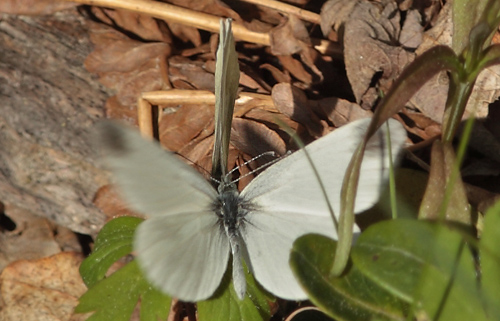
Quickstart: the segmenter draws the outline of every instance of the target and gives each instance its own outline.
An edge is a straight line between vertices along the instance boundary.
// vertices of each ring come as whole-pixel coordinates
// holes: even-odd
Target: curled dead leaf
[[[170,151],[177,152],[191,142],[194,138],[199,136],[202,131],[208,126],[213,133],[213,126],[214,110],[213,106],[202,104],[198,105],[184,105],[176,109],[175,112],[165,113],[162,116],[159,123],[159,130],[160,140],[165,147]]]
[[[328,132],[327,128],[311,110],[308,104],[308,99],[303,91],[287,83],[282,83],[274,86],[271,94],[274,104],[280,112],[287,116],[291,119],[305,126],[311,136],[317,138],[322,136]]]
[[[96,18],[109,25],[118,26],[121,30],[125,30],[132,34],[136,35],[139,38],[149,41],[160,41],[168,43],[172,43],[172,40],[166,32],[162,32],[158,24],[159,22],[151,16],[138,13],[126,10],[118,9],[113,10],[104,8],[95,7],[91,7],[92,12]]]
[[[321,9],[320,15],[321,19],[321,24],[320,24],[323,35],[326,36],[329,34],[331,29],[338,31],[340,27],[348,18],[354,8],[359,2],[358,0],[329,0],[325,2]]]
[[[308,32],[303,23],[295,15],[289,15],[288,19],[284,19],[281,24],[271,30],[270,34],[271,52],[275,55],[292,55],[302,50],[306,46],[311,44]]]
[[[95,50],[89,55],[85,61],[85,67],[91,72],[96,73],[101,75],[108,72],[119,72],[126,73],[135,70],[157,56],[166,57],[170,52],[170,46],[165,43],[143,43],[139,41],[133,40],[118,32],[108,27],[97,25],[91,31],[91,39],[95,46]]]
[[[466,107],[464,118],[473,117],[482,118],[488,116],[489,104],[495,101],[500,95],[500,66],[496,65],[482,71],[477,78],[475,85]],[[410,101],[411,105],[436,122],[441,123],[443,115],[448,92],[449,85],[448,76],[444,72],[435,76],[429,81],[414,95]],[[432,47],[441,44],[451,46],[453,29],[452,18],[452,8],[451,3],[447,3],[439,13],[435,25],[424,34],[423,41],[416,51],[418,56]]]
[[[347,75],[358,103],[365,100],[364,96],[372,85],[375,74],[380,73],[379,85],[383,91],[388,90],[393,81],[407,64],[413,60],[414,54],[405,50],[398,42],[400,34],[400,15],[396,3],[392,1],[386,2],[386,6],[382,7],[375,3],[363,1],[356,6],[345,24],[344,43],[344,55]],[[373,97],[368,100],[373,101]]]
[[[371,111],[363,109],[358,104],[350,102],[346,100],[334,97],[330,97],[315,101],[309,101],[312,110],[323,118],[328,120],[332,122],[335,127],[340,127],[346,124],[355,120],[370,117],[374,114]]]
[[[277,132],[270,129],[265,125],[256,121],[238,118],[234,118],[233,121],[231,136],[231,144],[237,148],[240,151],[253,157],[261,155],[267,152],[273,151],[278,155],[284,155],[286,152],[286,145],[282,138],[277,133]],[[273,157],[264,156],[257,160],[258,164],[262,165],[274,159]]]

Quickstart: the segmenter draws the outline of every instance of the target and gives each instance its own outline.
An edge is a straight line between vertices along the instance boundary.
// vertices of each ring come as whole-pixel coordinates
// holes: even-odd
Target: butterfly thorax
[[[222,222],[225,229],[229,236],[237,234],[238,230],[240,226],[239,203],[239,193],[234,184],[230,183],[229,184],[221,183],[218,189],[218,193],[219,192],[215,206],[215,211]]]

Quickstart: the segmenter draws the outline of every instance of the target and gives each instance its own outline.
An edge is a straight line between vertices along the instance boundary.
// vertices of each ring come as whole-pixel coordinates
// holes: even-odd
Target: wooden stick
[[[219,23],[220,17],[176,6],[170,4],[146,0],[65,0],[63,1],[75,2],[83,4],[103,7],[117,9],[122,9],[149,15],[153,17],[175,23],[192,26],[207,31],[219,33]],[[249,30],[240,23],[233,22],[233,34],[236,39],[243,41],[270,46],[270,36],[266,33],[260,33]],[[339,44],[322,39],[311,39],[316,50],[325,55],[342,56],[342,50]]]
[[[288,14],[293,14],[303,20],[311,22],[316,24],[320,24],[320,15],[303,9],[297,7],[292,5],[273,0],[240,0],[242,1],[262,6],[276,10]]]

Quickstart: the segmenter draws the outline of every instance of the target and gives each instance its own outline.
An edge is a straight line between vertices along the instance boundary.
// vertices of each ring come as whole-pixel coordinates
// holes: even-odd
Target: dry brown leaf
[[[273,151],[277,153],[277,155],[284,155],[286,152],[286,145],[282,138],[274,131],[270,129],[265,125],[255,121],[238,118],[233,119],[231,138],[231,144],[237,148],[240,151],[253,157],[261,155],[267,152]],[[273,160],[273,157],[263,156],[257,160],[257,163],[261,165]]]
[[[309,101],[312,110],[323,118],[331,121],[335,127],[340,127],[346,124],[355,120],[364,118],[371,117],[373,113],[371,111],[363,109],[359,105],[340,98],[331,97],[329,98],[325,98],[321,100],[315,101]]]
[[[406,128],[409,132],[423,139],[424,141],[430,139],[437,137],[441,134],[441,125],[423,114],[419,112],[415,112],[408,108],[404,108],[401,112],[412,121],[404,122],[408,125]]]
[[[477,80],[465,111],[464,118],[471,116],[481,118],[488,116],[488,105],[500,96],[500,66],[496,65],[481,72]],[[444,71],[434,77],[429,81],[411,98],[410,103],[424,114],[437,122],[441,123],[447,96],[449,84],[448,77]],[[418,48],[416,52],[419,55],[432,47],[440,44],[451,46],[452,38],[452,16],[451,3],[447,3],[440,12],[437,23],[429,30],[425,32],[422,44]]]
[[[246,88],[247,91],[258,93],[268,93],[273,89],[261,76],[258,72],[251,67],[241,62],[240,67],[240,76],[239,80],[240,86]]]
[[[303,23],[295,15],[289,15],[287,19],[285,17],[278,27],[273,28],[269,34],[270,36],[270,45],[272,54],[277,55],[292,55],[299,52],[305,47],[310,46],[310,40],[308,32]]]
[[[313,76],[308,72],[306,70],[301,62],[291,56],[277,56],[284,68],[292,75],[304,84],[309,85],[313,82]]]
[[[272,112],[259,108],[253,108],[243,115],[245,119],[254,120],[265,124],[271,129],[278,132],[283,130],[281,124],[285,124],[289,128],[295,131],[297,131],[299,125],[288,117],[280,113],[276,112]],[[287,134],[281,135],[279,136],[288,136]]]
[[[107,100],[106,107],[106,113],[108,117],[126,120],[133,124],[137,123],[136,108],[137,100],[142,92],[162,90],[170,88],[166,74],[165,60],[170,53],[170,46],[164,43],[144,43],[133,40],[122,34],[106,26],[94,24],[92,29],[91,37],[96,49],[86,58],[85,65],[89,71],[99,74],[101,83],[110,88],[116,90],[117,95]]]
[[[303,91],[287,83],[282,83],[274,86],[271,95],[274,104],[279,111],[290,118],[306,127],[310,135],[315,138],[321,137],[328,132],[326,124],[322,123],[319,119],[310,109],[308,105],[308,99]]]
[[[2,0],[0,3],[0,12],[4,13],[20,15],[48,15],[66,9],[77,6],[78,4],[66,1],[44,0]]]
[[[118,119],[126,122],[131,125],[137,125],[138,123],[137,112],[134,106],[125,106],[119,103],[117,96],[113,96],[106,100],[105,108],[106,114],[106,118],[113,119]]]
[[[426,25],[434,24],[440,10],[442,9],[443,1],[416,0],[409,0],[408,2],[410,3],[412,8],[418,10],[421,14]],[[405,9],[400,9],[403,10]]]
[[[402,46],[408,49],[415,49],[422,43],[423,37],[423,30],[422,21],[420,13],[416,10],[407,10],[405,20],[400,33],[399,41]]]
[[[312,84],[322,83],[324,79],[323,71],[319,69],[322,61],[322,57],[319,52],[309,46],[304,45],[303,50],[299,52],[300,57],[302,61],[310,71],[312,78]],[[305,84],[305,88],[309,88],[309,84]]]
[[[242,191],[253,179],[255,177],[256,163],[251,161],[251,157],[244,154],[240,154],[236,160],[235,164],[239,170],[240,178],[238,182],[238,190]]]
[[[323,80],[323,72],[317,68],[316,62],[319,58],[318,52],[311,47],[311,43],[308,32],[303,23],[295,15],[291,15],[279,25],[270,31],[271,50],[272,54],[278,56],[283,67],[298,79],[303,82],[301,88],[309,88],[312,84],[322,82]],[[299,53],[301,61],[297,60],[290,55]]]
[[[208,90],[214,92],[215,88],[215,78],[214,74],[206,71],[205,66],[205,62],[197,60],[192,60],[188,58],[180,56],[174,56],[169,58],[168,62],[169,66],[169,78],[174,88],[179,89],[191,89]]]
[[[125,73],[133,71],[145,64],[154,58],[167,56],[170,52],[170,46],[165,43],[144,43],[131,39],[120,33],[108,27],[100,25],[93,25],[95,26],[91,31],[91,39],[95,46],[94,50],[87,58],[85,62],[85,67],[91,72],[101,74],[108,72],[120,72]]]
[[[278,83],[290,83],[292,80],[289,73],[285,70],[286,71],[282,71],[276,67],[270,64],[266,63],[261,65],[260,64],[259,68],[268,70],[276,81]]]
[[[96,17],[96,18],[109,25],[118,26],[120,29],[125,30],[133,34],[142,39],[149,41],[160,41],[168,43],[172,43],[172,40],[167,33],[161,31],[158,24],[158,21],[150,16],[133,12],[126,10],[119,10],[121,9],[114,10],[96,7],[91,7],[92,12]]]
[[[193,27],[188,26],[170,22],[167,22],[169,28],[173,35],[178,38],[184,42],[190,42],[196,47],[202,46],[202,42],[199,30]]]
[[[63,252],[53,256],[32,261],[24,260],[18,261],[5,268],[0,276],[0,296],[3,302],[3,308],[0,314],[0,319],[7,321],[30,320],[70,320],[79,298],[86,290],[85,286],[79,274],[79,267],[83,259],[81,254],[69,252]],[[77,318],[82,321],[89,316],[82,316]]]
[[[355,96],[358,103],[367,100],[363,97],[370,87],[376,73],[382,73],[379,82],[380,88],[384,91],[388,90],[393,81],[407,64],[412,61],[414,55],[395,43],[399,38],[400,30],[400,15],[395,1],[388,1],[383,8],[372,2],[363,1],[356,6],[345,24],[344,43],[344,51],[346,71]],[[372,93],[368,100],[372,103],[374,99]]]
[[[159,124],[159,130],[160,140],[167,149],[174,152],[178,151],[185,146],[202,132],[202,130],[206,128],[208,124],[212,122],[214,117],[214,107],[206,105],[183,105],[174,112],[165,114],[161,118]]]
[[[112,185],[107,184],[103,186],[97,191],[94,199],[94,203],[106,216],[108,221],[116,217],[123,216],[136,216],[141,217],[141,215],[133,211],[128,207],[126,202],[120,197],[119,191]]]
[[[321,19],[321,28],[323,35],[327,36],[330,32],[332,28],[336,31],[338,31],[341,25],[348,19],[354,8],[359,2],[359,0],[329,0],[325,2],[321,9],[320,15]]]
[[[211,160],[214,141],[213,135],[207,136],[199,137],[193,140],[177,152],[184,157],[186,162],[191,165],[195,165],[193,166],[208,179],[210,178],[211,168]]]

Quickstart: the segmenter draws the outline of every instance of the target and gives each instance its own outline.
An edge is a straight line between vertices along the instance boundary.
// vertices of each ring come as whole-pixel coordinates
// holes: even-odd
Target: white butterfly
[[[336,240],[337,236],[323,192],[302,149],[272,165],[259,175],[239,194],[233,184],[221,184],[218,191],[200,174],[172,154],[161,149],[158,144],[144,140],[135,131],[114,123],[104,123],[101,128],[101,139],[107,161],[125,198],[134,210],[146,214],[149,218],[139,225],[134,240],[138,263],[149,281],[164,292],[185,301],[199,301],[209,298],[220,284],[232,250],[233,256],[233,280],[236,293],[243,299],[246,289],[245,277],[241,267],[242,256],[258,282],[271,293],[284,299],[295,300],[306,299],[306,295],[294,277],[288,264],[290,251],[295,240],[303,234],[318,233]],[[321,178],[334,211],[338,216],[342,181],[351,157],[363,137],[370,120],[364,119],[349,124],[309,144],[306,148]],[[388,174],[389,161],[385,125],[368,143],[362,166],[355,206],[356,213],[366,210],[376,202]],[[393,155],[399,152],[407,136],[403,128],[396,120],[389,120]],[[355,225],[355,233],[360,231]]]

